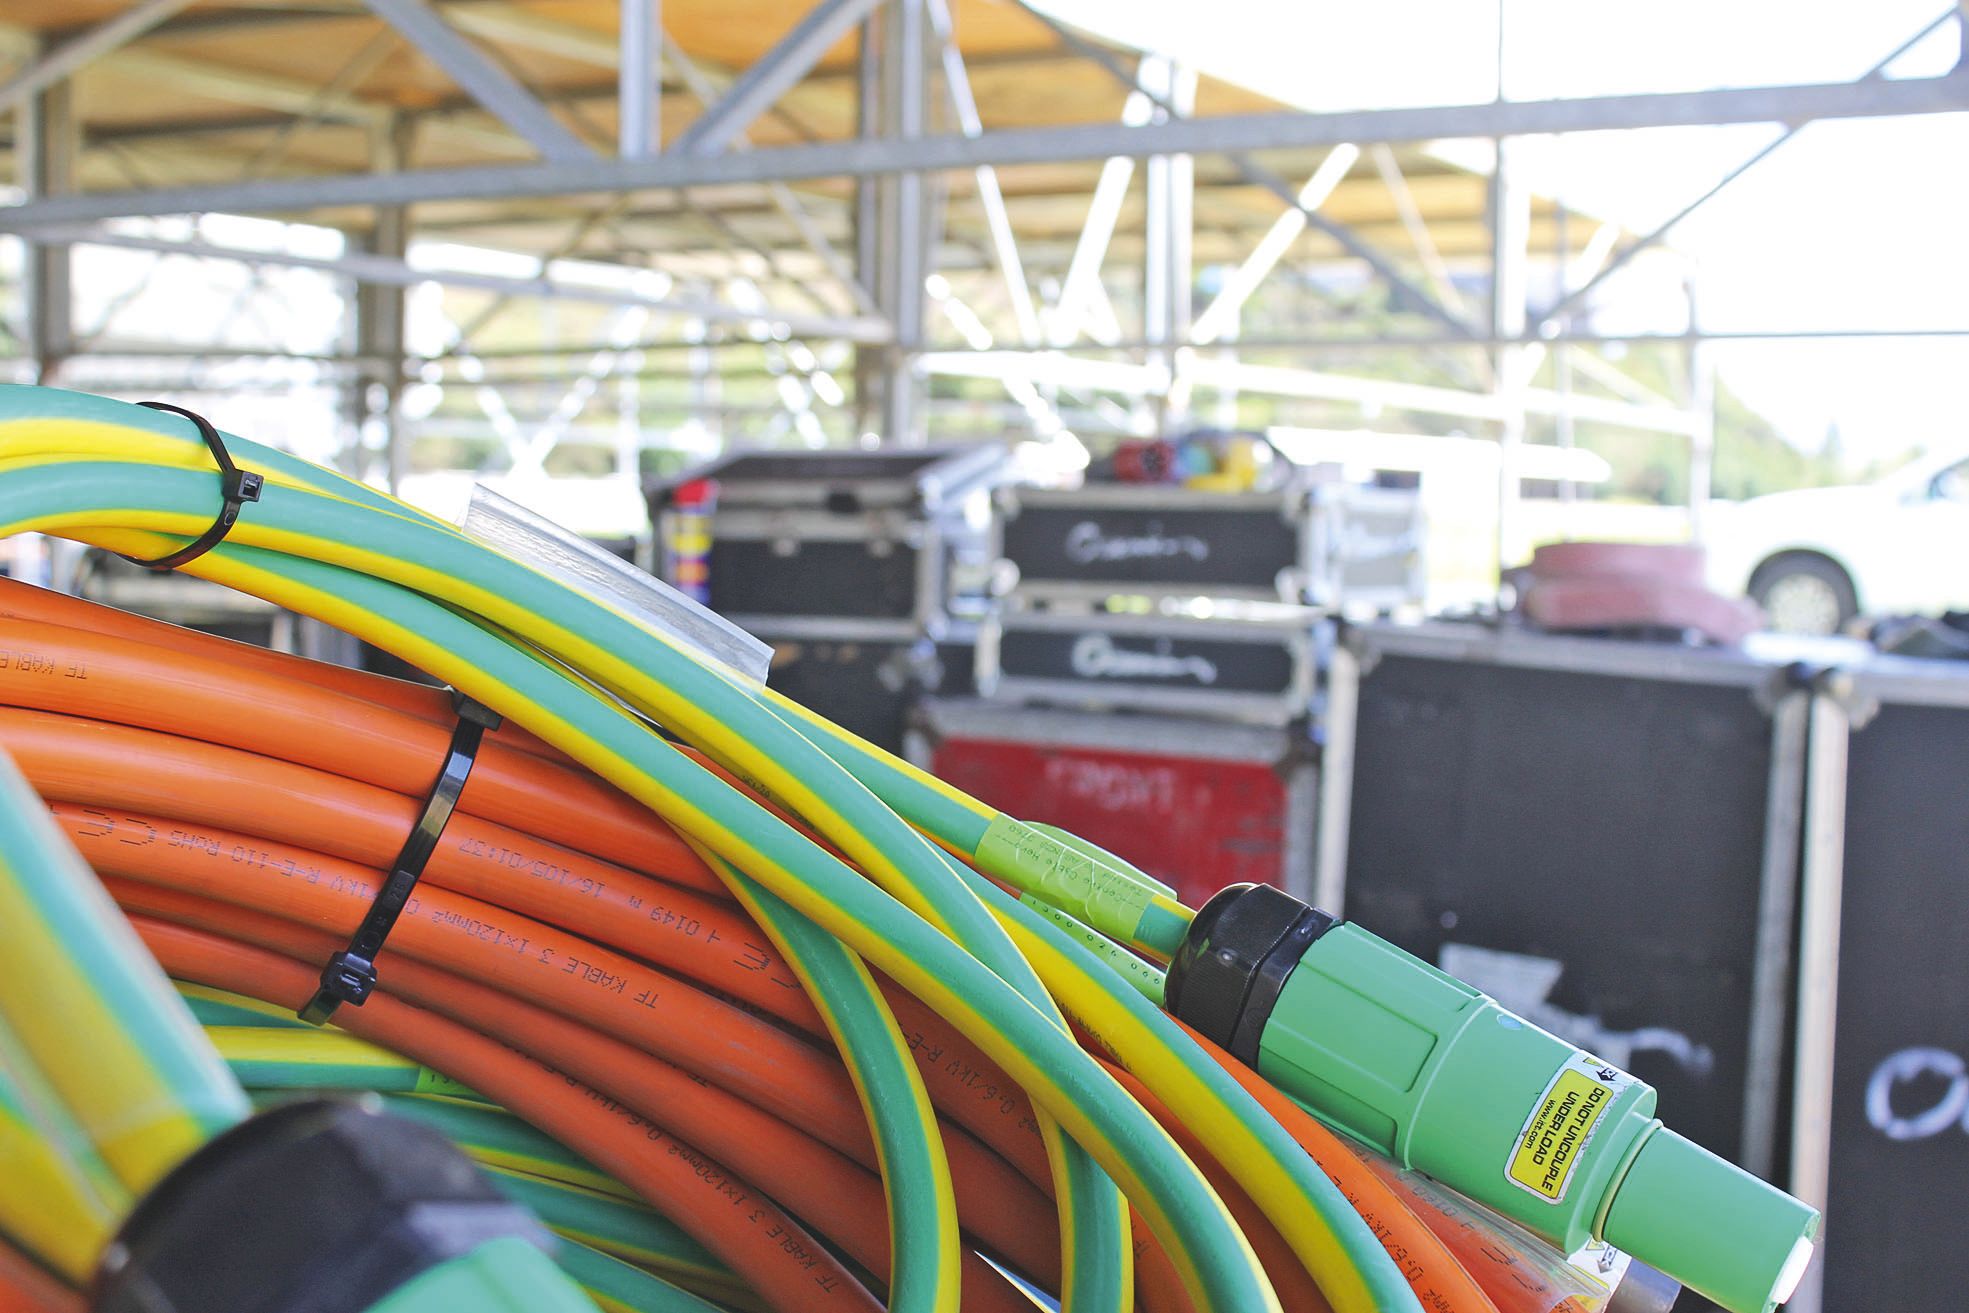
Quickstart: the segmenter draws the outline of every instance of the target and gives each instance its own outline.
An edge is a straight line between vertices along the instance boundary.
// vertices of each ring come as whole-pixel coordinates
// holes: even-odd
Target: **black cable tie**
[[[149,560],[123,557],[132,563],[157,572],[170,572],[206,553],[223,541],[236,522],[242,505],[260,500],[264,479],[261,473],[242,470],[235,465],[219,432],[204,416],[182,407],[161,401],[144,401],[137,404],[150,409],[177,414],[192,421],[219,467],[223,503],[218,518],[201,536],[186,546],[165,556]]]
[[[454,691],[452,697],[458,716],[445,763],[428,796],[421,818],[408,837],[347,949],[332,954],[321,972],[319,989],[297,1016],[314,1025],[325,1024],[343,1002],[361,1007],[378,982],[375,961],[407,903],[452,814],[473,767],[485,732],[499,728],[501,717],[484,706]]]

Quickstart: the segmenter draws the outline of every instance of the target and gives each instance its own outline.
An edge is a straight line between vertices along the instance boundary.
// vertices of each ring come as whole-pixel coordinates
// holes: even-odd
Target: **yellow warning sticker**
[[[1506,1176],[1513,1184],[1556,1204],[1564,1199],[1572,1177],[1604,1115],[1634,1078],[1583,1053],[1576,1053],[1553,1078],[1527,1120],[1506,1165]]]

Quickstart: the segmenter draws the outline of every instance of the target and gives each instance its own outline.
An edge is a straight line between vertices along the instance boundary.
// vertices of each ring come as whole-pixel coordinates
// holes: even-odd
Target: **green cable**
[[[734,728],[765,750],[785,792],[797,764],[804,767],[798,785],[815,793],[821,806],[801,808],[806,817],[878,878],[891,869],[909,900],[1064,1028],[1064,1021],[1035,976],[993,920],[959,882],[951,881],[928,843],[795,730],[781,723],[769,706],[729,694],[721,700]],[[1126,1313],[1128,1247],[1119,1194],[1081,1149],[1065,1138],[1050,1117],[1041,1114],[1041,1132],[1057,1168],[1063,1227],[1084,1250],[1102,1249],[1102,1262],[1069,1262],[1068,1309],[1097,1313]],[[379,498],[371,489],[228,434],[228,445],[237,458],[262,464],[326,495],[346,498],[345,505],[383,511],[387,518],[377,533],[426,533],[476,550],[465,559],[512,563],[469,542],[448,525]],[[78,394],[45,394],[48,417],[142,428],[196,457],[200,448],[181,420],[151,410],[134,423],[116,404]],[[724,678],[700,665],[652,632],[637,626],[644,646],[672,684],[679,678],[697,682],[695,692],[673,687],[664,705],[644,708],[671,724],[680,710],[718,695]],[[623,617],[529,570],[530,582],[589,604],[614,621]],[[696,744],[732,769],[745,769],[709,739]],[[268,486],[262,503],[293,490]],[[423,552],[398,550],[403,559],[425,559]]]
[[[786,870],[802,862],[827,873],[826,887],[808,914],[834,912],[835,934],[851,937],[881,928],[869,942],[885,949],[890,974],[907,975],[918,965],[919,992],[928,981],[960,982],[947,1008],[961,1027],[1005,1031],[1013,1048],[1000,1047],[1001,1060],[1014,1065],[1022,1053],[1046,1054],[1041,1066],[1027,1068],[1035,1084],[1067,1074],[1056,1109],[1081,1121],[1081,1136],[1102,1140],[1115,1161],[1131,1163],[1143,1183],[1142,1208],[1180,1253],[1187,1279],[1218,1294],[1224,1307],[1269,1308],[1274,1301],[1244,1242],[1201,1177],[1153,1122],[1061,1032],[998,979],[887,895],[657,740],[628,715],[558,678],[514,646],[512,655],[582,701],[563,723],[614,732],[623,741],[614,756],[634,762],[640,778],[654,777],[669,795],[707,804],[727,820],[711,831],[723,843],[748,834],[736,850],[747,870]],[[80,522],[121,506],[118,521],[142,527],[197,519],[210,493],[210,476],[117,462],[80,462],[18,469],[0,490],[6,520],[21,528]],[[253,524],[298,520],[297,528],[318,533],[350,507],[289,489],[269,488]],[[474,668],[447,670],[431,661],[433,644],[412,644],[424,666],[496,708],[526,715]],[[624,628],[617,645],[634,648],[640,631],[623,618],[601,613]],[[404,573],[441,583],[447,562]],[[365,552],[315,545],[317,554],[364,558]],[[404,526],[397,522],[376,526],[380,537]],[[219,551],[233,555],[254,549],[228,545]],[[426,543],[436,554],[456,543]],[[159,508],[148,515],[126,509],[132,506]],[[552,725],[530,716],[535,732]],[[1088,1116],[1108,1125],[1097,1133]],[[283,559],[268,553],[263,568]],[[1049,1034],[1031,1035],[1035,1022]]]
[[[1083,1119],[1082,1136],[1102,1140],[1117,1162],[1133,1163],[1145,1186],[1142,1207],[1180,1252],[1195,1252],[1188,1271],[1226,1307],[1264,1309],[1273,1300],[1243,1241],[1198,1173],[1152,1121],[1062,1032],[995,976],[888,895],[649,733],[642,723],[509,641],[486,645],[489,632],[442,606],[405,604],[416,594],[351,570],[229,542],[211,555],[251,567],[272,580],[291,579],[325,598],[340,598],[377,619],[412,608],[408,622],[390,621],[398,653],[538,732],[563,728],[606,748],[605,757],[588,762],[607,775],[617,763],[629,764],[634,778],[654,780],[666,795],[716,823],[711,831],[723,844],[745,835],[735,852],[748,871],[809,868],[826,882],[814,910],[839,910],[835,933],[885,948],[891,975],[905,975],[917,964],[938,981],[960,981],[955,997],[984,1010],[952,1018],[974,1032],[1003,1030],[1014,1049],[1000,1048],[1005,1062],[1016,1065],[1015,1053],[1047,1053],[1044,1068],[1029,1068],[1037,1084],[1042,1070],[1071,1073],[1061,1091],[1062,1109]],[[200,517],[210,494],[210,476],[115,461],[18,469],[0,488],[0,521],[19,528],[98,519],[106,513],[139,526]],[[254,525],[282,520],[290,502],[331,520],[348,508],[287,489],[268,489]],[[618,620],[630,645],[641,631],[620,616]],[[519,705],[508,691],[516,680],[529,690]],[[1084,1120],[1088,1114],[1108,1127],[1103,1134]],[[615,782],[635,787],[618,769]]]
[[[486,1173],[505,1194],[531,1209],[555,1231],[628,1262],[672,1269],[686,1269],[699,1277],[727,1285],[737,1281],[714,1257],[673,1222],[648,1207],[580,1187],[489,1165]]]
[[[444,1099],[385,1094],[381,1101],[390,1112],[433,1128],[466,1149],[482,1162],[629,1200],[637,1198],[626,1186],[519,1118],[491,1105],[472,1105]],[[270,1092],[259,1097],[264,1104],[293,1097],[285,1092]]]
[[[104,1216],[115,1222],[133,1204],[135,1197],[106,1162],[97,1146],[23,1047],[8,1017],[0,1012],[0,1113],[17,1127],[29,1129],[55,1159],[60,1160],[84,1196],[101,1201]]]
[[[784,851],[785,845],[776,834],[765,848],[748,832],[746,843],[731,843],[741,865],[780,878],[791,878],[794,882],[785,888],[802,896],[808,907],[826,918],[826,923],[837,932],[878,950],[897,971],[913,976],[921,993],[934,978],[952,982],[947,990],[932,990],[946,1001],[953,1019],[983,1031],[1004,1033],[1007,1042],[998,1048],[1009,1060],[1020,1056],[1006,1045],[1021,1035],[1034,1041],[1032,1047],[1044,1055],[1041,1061],[1030,1064],[1040,1096],[1044,1098],[1050,1083],[1061,1111],[1073,1115],[1086,1134],[1093,1134],[1098,1123],[1106,1133],[1096,1135],[1115,1161],[1131,1163],[1141,1184],[1147,1186],[1150,1204],[1168,1206],[1193,1187],[1180,1170],[1172,1178],[1158,1159],[1161,1155],[1151,1136],[1140,1145],[1117,1132],[1115,1109],[1104,1107],[1102,1097],[1108,1093],[1096,1082],[1089,1083],[1071,1059],[1053,1049],[1046,1036],[1034,1034],[1027,1014],[1012,1006],[977,976],[974,961],[941,951],[944,946],[923,940],[922,931],[928,929],[896,915],[902,909],[892,907],[885,898],[871,897],[866,885],[858,891],[840,886],[840,874],[859,881],[852,872],[836,872],[828,868],[827,862],[802,853],[789,864],[796,854]],[[545,628],[530,622],[524,608],[500,609],[502,622],[517,623],[530,640],[545,644],[559,656],[579,662],[584,653],[582,644],[598,644],[602,647],[645,657],[661,644],[650,643],[647,633],[588,603],[587,610],[600,614],[588,616],[582,627],[581,642],[569,645],[561,640],[572,631],[559,631],[550,623]],[[632,752],[627,758],[643,769],[643,775],[658,786],[658,794],[667,793],[680,801],[690,795],[692,818],[703,821],[719,819],[718,812],[730,813],[720,802],[702,797],[702,790],[678,791],[673,772],[651,771],[648,759]],[[190,505],[209,502],[209,474],[204,476],[205,497],[193,495],[182,498],[176,519],[148,519],[148,523],[160,528],[198,520],[198,514]],[[315,545],[312,553],[375,565],[375,551],[366,549]],[[487,589],[482,579],[477,592],[441,584],[435,593],[454,603],[484,602]],[[1204,1245],[1201,1257],[1210,1270],[1202,1275],[1206,1287],[1213,1279],[1226,1278],[1234,1287],[1239,1281]],[[1219,1231],[1207,1207],[1200,1218],[1181,1219],[1173,1215],[1167,1220],[1200,1227],[1204,1232]],[[583,732],[609,728],[599,724],[593,707],[569,722],[569,729],[578,724]],[[82,465],[69,467],[66,473],[84,473],[94,480],[121,464],[106,462],[92,470]],[[393,567],[386,560],[380,573],[407,580],[420,578],[416,571],[401,565]],[[711,837],[730,844],[736,833],[728,824],[708,825]],[[445,545],[459,545],[459,539],[437,535],[443,541],[423,545],[435,555],[442,555]],[[86,518],[92,499],[75,489],[75,506]],[[145,473],[152,481],[173,479],[177,472],[146,468]],[[373,527],[384,538],[405,527],[404,521]],[[129,500],[138,505],[158,503],[150,488]],[[289,489],[276,489],[276,502],[303,497]],[[142,528],[147,518],[140,513],[123,521]],[[610,629],[611,623],[630,632],[610,635],[593,631]],[[612,679],[624,679],[619,668],[602,672]],[[864,926],[880,926],[855,935],[857,920]],[[311,507],[332,519],[331,507]],[[43,472],[22,470],[17,479]],[[782,850],[772,854],[784,860],[769,860],[770,848]],[[1186,1226],[1178,1224],[1175,1229],[1180,1234],[1186,1233]],[[855,918],[856,909],[871,914]],[[577,597],[575,609],[582,610],[583,603]],[[434,537],[425,529],[418,537]],[[1241,1248],[1233,1239],[1231,1249]],[[1044,1025],[1042,1016],[1032,1018]],[[752,858],[761,859],[755,867]],[[41,487],[36,494],[49,491]],[[655,801],[670,801],[665,796]],[[975,1002],[975,1007],[960,1006]]]
[[[483,1097],[449,1077],[395,1053],[336,1030],[217,1025],[206,1026],[206,1037],[226,1062],[241,1085],[250,1090],[299,1089],[428,1094],[481,1103]]]
[[[172,982],[195,1020],[208,1029],[215,1026],[308,1030],[316,1029],[299,1019],[292,1011],[226,991],[174,978]]]
[[[564,1272],[578,1282],[604,1313],[722,1313],[718,1307],[646,1271],[576,1241],[564,1240],[554,1258]]]
[[[1164,1001],[1165,973],[1161,970],[1060,909],[1029,893],[1019,896],[1018,902],[1067,934],[1096,957],[1106,967],[1127,982],[1151,1004],[1160,1008]]]
[[[768,690],[753,693],[790,715],[813,743],[911,825],[971,857],[983,871],[1066,912],[1113,939],[1145,949],[1167,960],[1181,943],[1190,913],[1173,899],[1173,891],[1113,854],[1048,825],[1029,825],[965,799],[923,771]]]
[[[1064,1312],[1129,1313],[1132,1291],[1126,1217],[1119,1190],[1082,1147],[1065,1137],[1054,1117],[1040,1115],[1039,1130],[1053,1166],[1062,1235],[1071,1238],[1064,1256],[1062,1303]],[[983,904],[959,881],[951,879],[942,854],[906,825],[900,827],[912,837],[911,852],[918,853],[937,871],[937,879],[912,881],[918,889],[927,890],[956,944],[990,967],[1064,1031],[1067,1024],[1052,997]],[[796,724],[779,717],[768,703],[758,703],[804,744],[808,741]],[[894,820],[894,814],[878,806],[879,813]]]
[[[125,918],[10,760],[0,753],[0,925],[5,927],[7,952],[0,956],[0,1015],[7,1017],[23,1061],[32,1063],[120,1180],[133,1192],[142,1192],[212,1136],[238,1122],[247,1112],[247,1100]]]
[[[54,1095],[37,1069],[23,1059],[0,1019],[0,1183],[0,1235],[73,1283],[84,1281],[132,1203],[129,1193],[103,1162],[92,1143]]]
[[[959,1297],[961,1254],[955,1199],[937,1117],[907,1043],[865,962],[802,915],[713,853],[706,854],[800,979],[839,1047],[873,1131],[888,1210],[892,1259],[888,1303],[893,1311],[954,1307]]]

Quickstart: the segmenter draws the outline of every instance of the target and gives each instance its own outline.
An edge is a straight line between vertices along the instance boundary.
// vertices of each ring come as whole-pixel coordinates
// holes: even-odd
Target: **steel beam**
[[[184,57],[156,48],[123,48],[101,56],[101,65],[123,77],[189,92],[197,96],[289,114],[303,114],[319,109],[322,117],[342,121],[368,123],[381,121],[392,112],[388,106],[342,98],[323,103],[321,87],[304,81]],[[38,39],[31,30],[0,22],[0,47],[24,59],[32,59]],[[141,128],[104,135],[114,138],[142,135]],[[270,125],[262,121],[239,124],[234,125],[259,129]]]
[[[1359,238],[1350,228],[1299,204],[1289,184],[1275,172],[1243,152],[1229,152],[1231,163],[1247,181],[1271,191],[1280,201],[1301,211],[1303,218],[1364,263],[1417,308],[1455,331],[1470,332],[1470,326],[1444,309],[1403,275],[1381,252]],[[1069,48],[1096,63],[1123,85],[1135,86],[1135,81],[1107,50],[1079,36],[1061,23],[1020,0],[1021,7],[1055,33]],[[1173,114],[1174,109],[1165,98],[1155,98],[1156,107]]]
[[[619,41],[593,29],[553,19],[509,3],[492,0],[481,3],[445,3],[441,7],[448,22],[460,29],[492,40],[565,59],[613,70],[619,67],[622,51]]]
[[[1187,366],[1194,383],[1207,388],[1240,390],[1263,395],[1341,401],[1384,410],[1399,410],[1502,422],[1507,416],[1506,404],[1489,393],[1318,371],[1299,367],[1263,365],[1200,354]],[[918,358],[918,366],[931,375],[999,379],[1013,373],[1056,386],[1135,397],[1153,396],[1160,382],[1146,366],[1130,361],[1099,359],[1050,351],[1034,353],[988,350],[929,352]],[[1648,407],[1577,397],[1572,402],[1580,418],[1641,431],[1687,435],[1691,422],[1687,410],[1678,406]],[[1554,414],[1561,401],[1550,389],[1525,388],[1523,408],[1533,413]]]
[[[1102,269],[1134,171],[1134,158],[1121,156],[1106,159],[1089,202],[1087,214],[1049,321],[1047,339],[1054,346],[1069,345],[1080,332],[1083,319],[1090,314],[1101,286]],[[1144,91],[1130,93],[1122,112],[1123,124],[1148,124],[1154,112],[1152,100]]]
[[[1490,317],[1490,332],[1501,340],[1517,339],[1525,333],[1527,316],[1528,254],[1531,208],[1530,194],[1512,166],[1518,142],[1507,138],[1495,142],[1495,161],[1488,193],[1488,214],[1492,235]],[[1530,378],[1546,348],[1514,345],[1492,348],[1492,391],[1499,408],[1496,546],[1500,589],[1504,571],[1511,567],[1522,492],[1519,455],[1526,433],[1526,399]],[[1564,414],[1576,415],[1576,399],[1568,393],[1562,398]]]
[[[241,175],[248,178],[263,177],[270,173],[286,155],[296,135],[325,120],[334,105],[347,101],[358,87],[371,76],[394,51],[401,39],[392,29],[384,28],[368,41],[319,92],[308,111],[282,121],[267,144],[248,164]],[[400,113],[387,120],[380,120],[370,126],[371,132],[410,132],[414,121]],[[402,168],[408,160],[398,160],[395,167]]]
[[[894,331],[893,345],[881,354],[878,379],[881,439],[901,445],[916,445],[925,439],[921,415],[925,386],[913,367],[909,353],[923,344],[928,305],[927,278],[930,272],[930,195],[926,178],[918,172],[883,177],[877,188],[875,258],[876,300]],[[921,0],[895,0],[864,32],[879,32],[876,69],[883,144],[899,150],[920,139],[928,122],[927,19]]]
[[[355,286],[356,354],[385,361],[384,370],[371,378],[359,378],[352,387],[357,444],[354,454],[356,477],[367,477],[367,452],[380,448],[388,490],[396,491],[408,472],[408,444],[401,425],[400,406],[405,380],[406,335],[406,284],[357,279]],[[410,214],[408,207],[390,206],[377,208],[365,248],[373,257],[403,262],[409,248]],[[371,130],[370,167],[379,172],[400,172],[410,158],[414,126],[402,117]]]
[[[1467,309],[1445,262],[1428,231],[1428,227],[1392,149],[1386,143],[1375,143],[1369,151],[1373,164],[1396,205],[1399,218],[1429,281],[1431,291],[1440,302],[1460,319],[1467,319]]]
[[[1194,275],[1192,262],[1194,161],[1189,155],[1151,156],[1144,165],[1145,199],[1143,286],[1143,337],[1157,345],[1147,355],[1149,366],[1172,381],[1157,402],[1156,428],[1165,432],[1187,409],[1187,384],[1178,376],[1176,351],[1189,323]],[[1161,55],[1142,59],[1136,83],[1154,99],[1167,104],[1164,116],[1185,117],[1193,110],[1198,74]]]
[[[873,299],[879,295],[881,253],[882,181],[862,176],[853,183],[852,235],[857,286],[864,297]],[[866,140],[880,135],[882,112],[882,25],[873,19],[863,21],[856,64],[855,129],[857,139]],[[861,348],[855,354],[855,424],[858,437],[866,438],[877,433],[885,364],[879,352]]]
[[[981,166],[974,170],[978,199],[986,221],[994,259],[1001,272],[1022,342],[1035,346],[1041,338],[1036,306],[1023,268],[997,172],[990,166]],[[985,135],[963,56],[956,40],[948,0],[925,0],[927,16],[939,45],[945,85],[960,131],[972,139]]]
[[[1704,345],[1699,338],[1699,307],[1695,280],[1692,276],[1685,281],[1691,337],[1686,349],[1685,362],[1688,404],[1691,419],[1689,467],[1690,538],[1699,545],[1705,541],[1712,485],[1716,428],[1716,380],[1715,353]]]
[[[770,199],[800,235],[802,239],[848,292],[858,310],[871,316],[879,313],[873,294],[860,278],[854,265],[837,250],[790,187],[781,182],[766,183]],[[665,58],[669,66],[702,104],[711,104],[718,98],[719,90],[728,80],[703,68],[666,35],[663,39]],[[750,148],[742,133],[734,149]]]
[[[1656,247],[1674,228],[1740,177],[1797,136],[1808,120],[1790,122],[1781,134],[1731,170],[1710,187],[1646,235],[1629,244],[1586,281],[1533,318],[1539,327],[1558,322],[1563,315],[1582,306],[1593,291],[1644,251]],[[1953,14],[1943,13],[1874,64],[1860,79],[1860,83],[1881,80],[1890,65],[1954,18]],[[1965,49],[1969,49],[1969,12],[1963,15]],[[1969,0],[1959,0],[1967,7]]]
[[[1246,259],[1227,278],[1222,289],[1191,328],[1189,335],[1191,343],[1204,346],[1236,332],[1241,308],[1306,227],[1307,215],[1323,204],[1359,156],[1358,148],[1346,143],[1330,153],[1294,197],[1295,205],[1279,217]]]
[[[735,80],[720,100],[706,107],[703,113],[679,139],[674,148],[681,153],[710,157],[720,154],[793,85],[803,77],[824,54],[882,0],[821,0],[770,50]]]
[[[712,322],[769,325],[796,336],[876,343],[889,342],[893,338],[885,321],[863,317],[838,317],[755,310],[704,300],[654,297],[633,288],[593,285],[542,276],[531,278],[421,267],[387,257],[355,253],[329,258],[236,248],[204,242],[185,242],[91,229],[63,230],[52,234],[65,242],[151,251],[256,264],[318,269],[348,276],[359,281],[405,286],[427,283],[547,299],[558,299],[597,304],[646,306],[655,314],[693,316]]]
[[[385,20],[480,104],[550,161],[569,162],[594,158],[593,152],[513,77],[453,28],[424,0],[365,0],[372,11]]]
[[[130,43],[175,13],[187,7],[191,0],[143,0],[139,3],[54,47],[0,83],[0,110],[11,108],[61,81],[89,63]]]
[[[61,241],[30,239],[25,246],[22,282],[26,353],[34,366],[36,382],[50,383],[74,342],[71,247]],[[80,132],[73,109],[72,83],[60,81],[28,97],[20,112],[15,143],[17,180],[29,201],[61,195],[74,189]]]
[[[437,202],[522,195],[535,197],[853,176],[887,176],[928,171],[1180,153],[1220,153],[1334,146],[1349,141],[1364,143],[1653,127],[1909,115],[1969,111],[1969,71],[1940,77],[1312,114],[1273,112],[1188,119],[1157,125],[1096,124],[991,132],[975,139],[948,133],[898,141],[855,139],[699,157],[670,152],[647,160],[598,159],[412,172],[393,176],[359,175],[261,181],[249,184],[93,192],[0,209],[0,232],[124,216],[215,211],[253,213],[302,211],[322,206]]]
[[[622,157],[636,158],[654,155],[661,147],[661,81],[663,34],[659,0],[619,0],[618,120],[618,152]]]

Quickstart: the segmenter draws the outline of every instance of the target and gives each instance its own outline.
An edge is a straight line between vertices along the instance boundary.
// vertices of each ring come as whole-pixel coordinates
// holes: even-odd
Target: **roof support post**
[[[380,454],[387,488],[395,493],[408,473],[408,438],[402,430],[400,407],[405,383],[406,345],[405,333],[406,287],[402,282],[359,280],[354,286],[355,354],[378,361],[376,372],[361,371],[350,381],[352,433],[349,473],[359,478],[369,477],[372,453]],[[368,255],[401,263],[409,246],[410,217],[405,206],[378,206],[363,245]],[[395,172],[407,166],[414,126],[400,115],[370,130],[370,167],[377,172]]]
[[[1492,286],[1489,310],[1492,336],[1507,344],[1492,347],[1493,394],[1499,406],[1499,447],[1496,543],[1500,588],[1505,570],[1510,568],[1520,547],[1520,453],[1526,434],[1526,405],[1531,373],[1544,352],[1519,341],[1526,327],[1528,246],[1530,223],[1530,195],[1516,175],[1513,164],[1515,141],[1509,137],[1496,140],[1496,160],[1490,184],[1488,206],[1491,231]]]
[[[26,241],[23,276],[26,353],[33,364],[36,382],[51,383],[73,346],[72,247],[60,241],[42,240],[30,235]],[[80,138],[72,101],[72,84],[65,79],[31,95],[22,106],[16,131],[17,176],[28,203],[73,191]]]
[[[930,182],[919,172],[884,176],[865,192],[858,224],[858,246],[880,310],[893,327],[893,339],[879,351],[865,353],[857,371],[875,403],[869,415],[883,443],[915,445],[927,440],[922,407],[928,391],[913,362],[924,341],[928,296],[925,284],[931,266]],[[893,144],[921,138],[927,121],[928,91],[926,63],[928,32],[923,0],[891,0],[886,9],[862,29],[873,58],[864,62],[864,113],[871,111],[876,134]]]
[[[1171,382],[1157,397],[1157,429],[1163,432],[1179,421],[1188,411],[1187,384],[1179,379],[1178,349],[1190,321],[1193,279],[1192,244],[1193,235],[1194,159],[1188,154],[1151,156],[1145,163],[1145,235],[1143,299],[1143,337],[1152,344],[1146,356],[1151,370]],[[1136,79],[1146,92],[1167,102],[1166,116],[1185,117],[1193,110],[1198,74],[1166,56],[1144,58]]]
[[[660,127],[663,31],[661,21],[661,0],[619,0],[618,125],[618,151],[625,158],[646,157],[657,153],[661,145]]]
[[[1688,336],[1686,349],[1687,401],[1691,419],[1689,480],[1690,540],[1700,546],[1705,540],[1708,523],[1708,504],[1711,498],[1715,439],[1716,379],[1714,350],[1705,345],[1700,336],[1697,276],[1693,268],[1685,278],[1684,286],[1688,309]]]

